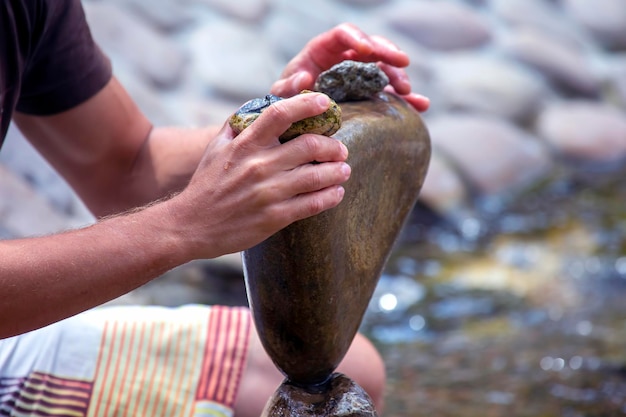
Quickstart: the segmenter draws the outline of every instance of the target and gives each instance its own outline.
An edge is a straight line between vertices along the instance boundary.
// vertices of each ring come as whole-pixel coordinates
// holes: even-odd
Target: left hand
[[[418,111],[422,112],[427,110],[429,106],[429,98],[411,92],[411,86],[406,73],[402,68],[409,65],[409,56],[385,38],[377,36],[369,36],[352,24],[345,23],[317,36],[307,43],[301,52],[290,61],[283,72],[281,79],[272,86],[272,93],[284,97],[289,97],[297,94],[304,89],[312,89],[315,81],[319,74],[336,64],[345,60],[352,60],[364,62],[377,62],[379,66],[389,77],[391,90],[402,97]]]

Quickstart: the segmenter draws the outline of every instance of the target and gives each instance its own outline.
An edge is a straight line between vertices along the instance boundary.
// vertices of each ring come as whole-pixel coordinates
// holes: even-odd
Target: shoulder
[[[21,96],[17,108],[21,112],[42,115],[53,114],[67,110],[81,103],[92,96],[103,87],[111,78],[110,62],[93,41],[80,0],[32,0],[38,7],[33,12],[32,50],[24,69]]]

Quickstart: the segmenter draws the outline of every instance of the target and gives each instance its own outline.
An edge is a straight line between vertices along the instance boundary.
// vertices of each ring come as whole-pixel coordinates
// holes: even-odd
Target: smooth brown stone
[[[344,121],[341,129],[334,136],[349,148],[348,162],[352,168],[351,179],[343,185],[346,191],[344,199],[339,206],[313,217],[292,224],[243,254],[247,292],[256,327],[265,349],[276,365],[292,382],[302,385],[323,383],[330,376],[346,353],[355,335],[392,247],[416,200],[427,170],[430,156],[430,141],[428,133],[418,113],[403,100],[393,95],[381,93],[374,99],[360,102],[341,103]]]
[[[311,391],[305,388],[294,385],[287,381],[282,383],[267,404],[261,417],[312,417],[316,416],[333,417],[376,417],[377,415],[371,399],[362,388],[344,375],[335,373],[331,377],[327,383]]]

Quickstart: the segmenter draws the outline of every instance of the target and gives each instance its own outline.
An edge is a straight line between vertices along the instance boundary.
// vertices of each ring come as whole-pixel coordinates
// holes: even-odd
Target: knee
[[[384,363],[380,355],[372,343],[361,334],[357,334],[353,342],[346,355],[336,370],[344,374],[352,379],[366,391],[371,398],[378,413],[381,414],[384,403],[384,398],[386,382],[386,375]]]

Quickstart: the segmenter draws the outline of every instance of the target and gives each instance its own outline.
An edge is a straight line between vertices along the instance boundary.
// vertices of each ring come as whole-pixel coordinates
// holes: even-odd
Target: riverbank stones
[[[546,108],[539,118],[537,124],[538,133],[557,153],[570,158],[595,162],[614,162],[626,158],[626,114],[615,107],[590,101],[578,100],[553,104]]]

